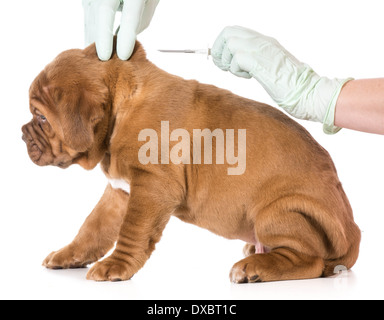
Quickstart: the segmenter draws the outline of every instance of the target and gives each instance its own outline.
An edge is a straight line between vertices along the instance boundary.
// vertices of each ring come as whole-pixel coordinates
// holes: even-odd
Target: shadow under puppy
[[[33,120],[22,128],[29,155],[33,162],[40,166],[53,165],[64,168],[76,163],[90,171],[99,164],[110,181],[103,196],[71,244],[47,257],[42,265],[54,269],[84,267],[97,261],[88,273],[86,278],[98,281],[128,280],[144,266],[172,215],[230,239],[241,239],[248,243],[245,249],[246,258],[235,264],[229,278],[235,283],[306,279],[332,275],[335,267],[341,265],[351,268],[359,257],[360,231],[354,222],[351,207],[343,190],[330,156],[310,135],[306,130],[281,112],[269,106],[239,97],[227,91],[208,85],[182,79],[164,72],[148,61],[141,45],[137,42],[134,54],[129,61],[120,61],[116,55],[108,62],[98,61],[94,44],[84,50],[70,50],[59,55],[35,80],[30,89],[30,109],[33,115]],[[170,130],[181,128],[193,137],[194,129],[246,130],[246,146],[237,146],[238,155],[246,147],[246,168],[238,175],[228,175],[228,163],[199,164],[194,162],[195,138],[189,146],[192,151],[179,163],[161,164],[160,157],[167,157],[168,148],[152,155],[158,162],[143,164],[138,155],[146,140],[138,138],[143,129],[150,129],[156,132],[158,137],[169,139],[169,133],[161,131],[164,121],[168,122]],[[116,248],[108,258],[97,263],[116,243]],[[212,153],[218,157],[217,146],[212,145]],[[180,142],[170,141],[170,149]],[[130,184],[130,195],[124,186]]]

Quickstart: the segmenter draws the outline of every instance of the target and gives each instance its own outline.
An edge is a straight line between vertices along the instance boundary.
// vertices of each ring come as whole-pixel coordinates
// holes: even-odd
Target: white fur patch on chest
[[[113,189],[120,189],[128,193],[130,193],[130,186],[125,180],[121,179],[109,179],[109,183]]]

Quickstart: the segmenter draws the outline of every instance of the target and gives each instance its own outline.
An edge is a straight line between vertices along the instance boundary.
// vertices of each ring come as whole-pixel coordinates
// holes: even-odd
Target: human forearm
[[[343,88],[337,101],[335,115],[335,125],[339,127],[346,128],[369,133],[384,134],[384,78],[376,79],[354,80],[347,83]]]

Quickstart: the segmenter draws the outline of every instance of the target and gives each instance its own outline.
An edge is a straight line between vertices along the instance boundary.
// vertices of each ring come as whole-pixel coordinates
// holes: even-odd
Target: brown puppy
[[[35,79],[30,90],[30,104],[33,120],[22,129],[31,159],[38,165],[54,165],[64,168],[76,163],[89,170],[101,162],[103,170],[110,181],[104,195],[71,244],[59,251],[51,253],[43,263],[48,269],[83,267],[99,260],[117,243],[115,250],[110,257],[95,264],[88,273],[87,278],[99,281],[128,280],[143,267],[158,242],[167,223],[172,215],[230,239],[240,239],[250,243],[245,247],[246,259],[235,264],[229,276],[236,283],[315,278],[332,275],[335,267],[341,265],[351,268],[357,260],[360,242],[360,231],[354,222],[351,207],[343,190],[330,156],[301,126],[274,108],[236,96],[229,92],[193,81],[187,81],[160,70],[148,61],[141,45],[137,44],[132,59],[124,63],[115,56],[109,62],[99,62],[94,45],[84,50],[73,50],[62,53]],[[194,135],[198,130],[210,129],[218,143],[211,150],[216,159],[200,165],[202,158],[196,157],[202,145]],[[235,154],[245,156],[243,167],[234,175],[230,175],[228,169],[233,167]],[[220,132],[227,132],[226,142],[231,141],[231,129],[234,150],[227,143],[225,148],[226,160],[220,154]],[[142,136],[145,129],[158,134],[162,141],[148,140],[149,135]],[[204,158],[209,152],[209,139],[204,142]],[[176,140],[170,132],[177,129],[180,134]],[[143,149],[143,145],[159,147],[159,150]],[[129,195],[125,187],[128,183],[131,191]],[[193,135],[193,143],[185,134]],[[143,156],[153,160],[142,162]]]

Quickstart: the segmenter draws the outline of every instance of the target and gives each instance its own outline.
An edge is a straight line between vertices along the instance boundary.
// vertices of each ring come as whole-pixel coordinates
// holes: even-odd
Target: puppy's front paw
[[[44,260],[42,265],[49,269],[59,269],[80,268],[84,268],[88,265],[98,260],[97,255],[91,254],[72,245],[69,245],[58,251],[53,252]]]
[[[134,274],[128,264],[122,261],[116,260],[111,257],[95,264],[90,270],[87,275],[87,280],[102,281],[114,281],[112,282],[130,280]]]

